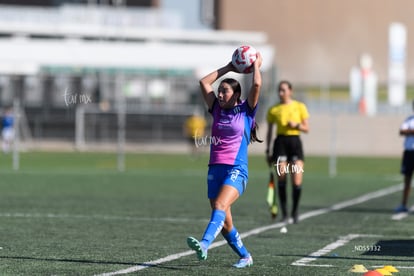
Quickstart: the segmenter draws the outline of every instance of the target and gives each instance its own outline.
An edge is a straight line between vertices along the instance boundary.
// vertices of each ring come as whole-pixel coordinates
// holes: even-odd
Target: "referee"
[[[301,132],[307,133],[309,130],[309,126],[308,122],[309,114],[305,105],[301,102],[292,99],[293,90],[290,81],[283,80],[279,84],[278,91],[280,102],[273,106],[268,111],[267,116],[268,128],[266,138],[266,150],[267,162],[275,168],[278,178],[278,191],[279,203],[282,214],[282,220],[287,223],[288,222],[287,207],[287,193],[286,188],[287,178],[287,174],[291,175],[293,205],[291,211],[291,217],[294,223],[298,223],[298,207],[300,198],[303,175],[304,157],[302,143],[300,137]],[[272,152],[270,149],[274,125],[276,125],[276,137],[274,141]]]

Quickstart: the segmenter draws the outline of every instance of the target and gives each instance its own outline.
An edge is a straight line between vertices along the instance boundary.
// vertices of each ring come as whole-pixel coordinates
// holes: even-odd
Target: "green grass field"
[[[126,172],[116,171],[116,155],[108,153],[51,153],[29,152],[20,155],[21,164],[18,172],[12,170],[11,157],[2,155],[0,159],[0,275],[99,275],[127,271],[134,275],[358,275],[347,271],[355,264],[361,264],[370,269],[392,264],[401,271],[392,275],[414,275],[414,222],[412,214],[399,220],[391,220],[393,208],[400,202],[402,177],[398,174],[400,161],[396,158],[372,158],[342,157],[338,159],[338,176],[330,178],[328,174],[328,159],[324,157],[307,157],[304,175],[303,195],[300,210],[302,220],[297,224],[288,226],[288,233],[280,234],[280,222],[271,220],[266,201],[268,171],[263,156],[250,156],[250,177],[247,191],[233,206],[234,221],[254,259],[254,267],[238,270],[230,267],[238,258],[219,236],[209,254],[208,261],[198,262],[194,253],[189,254],[185,238],[190,235],[200,238],[209,219],[210,211],[206,193],[207,155],[193,161],[187,155],[133,154],[126,155]],[[318,255],[307,259],[311,254]]]

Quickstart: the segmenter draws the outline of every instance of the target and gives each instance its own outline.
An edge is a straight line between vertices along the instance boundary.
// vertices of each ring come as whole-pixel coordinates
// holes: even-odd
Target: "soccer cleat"
[[[238,268],[242,268],[249,267],[253,265],[253,260],[251,255],[247,256],[249,257],[241,258],[235,265],[234,263],[233,267]]]
[[[394,209],[395,213],[399,213],[408,212],[408,210],[406,206],[402,205],[398,206],[395,210]]]
[[[207,258],[207,250],[203,248],[201,244],[198,240],[193,237],[188,237],[187,239],[187,243],[190,248],[195,251],[199,260],[206,260]]]

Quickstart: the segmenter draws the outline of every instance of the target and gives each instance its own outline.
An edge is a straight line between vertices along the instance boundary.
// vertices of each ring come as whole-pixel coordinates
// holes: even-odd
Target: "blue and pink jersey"
[[[222,109],[216,99],[211,110],[209,110],[213,117],[213,121],[211,135],[214,139],[215,143],[211,144],[209,165],[219,164],[234,165],[247,165],[248,159],[247,149],[250,142],[250,133],[254,123],[254,118],[257,110],[257,106],[253,109],[250,108],[246,100],[240,104],[230,109]]]

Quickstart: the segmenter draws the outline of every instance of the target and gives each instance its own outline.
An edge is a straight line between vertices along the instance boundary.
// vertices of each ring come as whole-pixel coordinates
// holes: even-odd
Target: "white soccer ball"
[[[239,47],[233,52],[232,59],[232,63],[233,65],[239,73],[251,73],[252,71],[252,66],[255,61],[257,56],[257,52],[255,48],[251,46],[247,45],[244,45]]]

